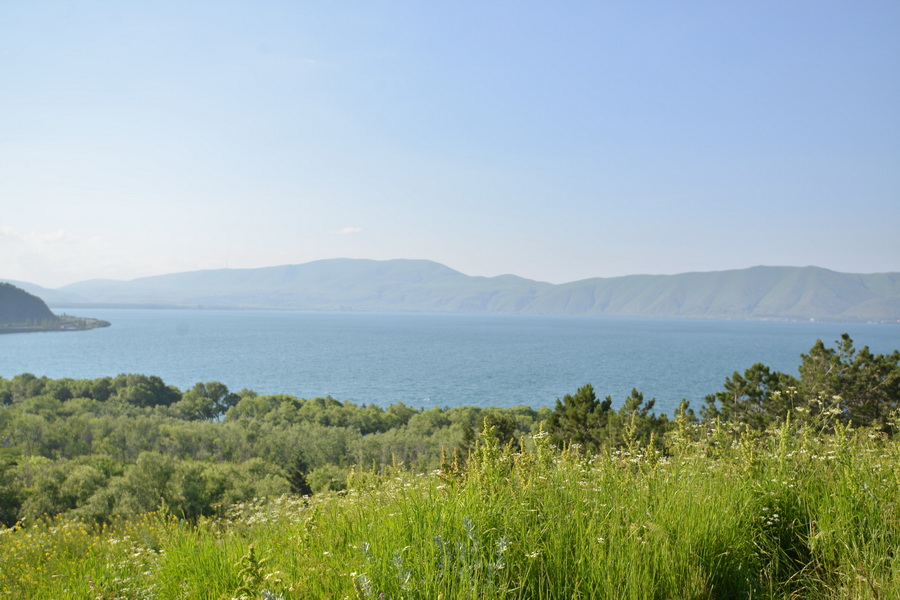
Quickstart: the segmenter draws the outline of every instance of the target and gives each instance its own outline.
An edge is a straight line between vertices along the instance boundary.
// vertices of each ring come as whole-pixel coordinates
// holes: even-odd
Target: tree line
[[[871,427],[893,434],[900,400],[900,350],[887,354],[873,354],[867,347],[857,350],[848,334],[843,334],[833,347],[828,347],[819,339],[808,353],[801,354],[799,377],[773,370],[762,363],[756,363],[741,373],[736,371],[726,378],[722,390],[706,396],[698,415],[684,400],[676,414],[680,418],[708,424],[727,423],[735,429],[763,430],[791,419],[812,422],[842,422],[857,427]],[[654,399],[647,401],[635,388],[617,411],[612,409],[613,399],[607,396],[602,402],[597,398],[591,385],[586,385],[575,393],[558,400],[546,423],[553,440],[559,444],[573,443],[583,445],[588,451],[597,451],[605,447],[621,445],[632,439],[645,444],[652,440],[663,449],[665,435],[674,425],[666,414],[653,414]]]

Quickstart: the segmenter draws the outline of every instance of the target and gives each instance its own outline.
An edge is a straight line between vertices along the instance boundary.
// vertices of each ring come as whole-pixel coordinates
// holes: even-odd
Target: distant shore
[[[49,321],[45,321],[35,325],[23,323],[19,324],[6,324],[0,325],[0,334],[11,333],[46,332],[51,331],[81,331],[112,326],[110,322],[98,319],[90,318],[82,318],[64,315],[57,320]]]

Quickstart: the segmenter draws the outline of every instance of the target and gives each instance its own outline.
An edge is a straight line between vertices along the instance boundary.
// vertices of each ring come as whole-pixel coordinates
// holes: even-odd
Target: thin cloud
[[[0,226],[0,237],[10,242],[13,242],[31,247],[44,247],[50,245],[56,245],[62,243],[95,243],[97,240],[90,238],[82,238],[71,233],[64,229],[43,232],[39,231],[22,231],[10,226]]]
[[[15,227],[3,225],[0,229],[0,252],[3,258],[0,268],[0,277],[53,286],[71,282],[77,279],[104,275],[108,268],[117,266],[118,254],[110,251],[107,243],[96,237],[87,237],[62,229],[46,231],[32,230],[21,230]]]
[[[364,230],[362,228],[350,226],[351,227],[345,227],[341,229],[332,231],[333,234],[338,235],[351,235],[360,233]]]

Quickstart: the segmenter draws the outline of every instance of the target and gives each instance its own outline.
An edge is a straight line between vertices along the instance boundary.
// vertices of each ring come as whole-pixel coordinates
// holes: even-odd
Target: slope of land
[[[331,259],[301,264],[252,269],[223,269],[170,274],[126,281],[108,280],[84,281],[48,291],[51,306],[147,306],[321,310],[446,312],[512,314],[760,319],[900,321],[900,273],[846,274],[815,267],[754,267],[749,269],[670,275],[639,275],[610,278],[595,278],[557,285],[512,276],[484,277],[468,276],[443,265],[426,260],[393,260]]]
[[[9,283],[0,282],[0,333],[17,333],[35,331],[79,330],[108,326],[108,322],[95,319],[89,319],[66,316],[56,316],[42,299]]]
[[[0,327],[33,326],[44,324],[56,323],[59,319],[40,298],[10,284],[6,283],[0,283]]]

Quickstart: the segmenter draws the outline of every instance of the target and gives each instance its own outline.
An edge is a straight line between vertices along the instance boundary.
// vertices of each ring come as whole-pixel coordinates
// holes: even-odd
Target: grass
[[[99,527],[56,519],[27,524],[0,533],[0,598],[100,599],[183,598],[213,599],[262,598],[460,599],[465,598],[584,599],[831,598],[883,599],[900,597],[900,565],[894,549],[900,547],[900,442],[873,431],[838,427],[834,433],[819,434],[807,426],[786,425],[763,434],[735,435],[720,424],[704,427],[683,423],[667,441],[668,456],[642,447],[587,457],[576,448],[552,449],[540,434],[523,448],[500,448],[489,434],[465,466],[450,463],[434,473],[415,474],[398,467],[383,473],[355,472],[347,491],[304,498],[286,496],[228,507],[221,517],[192,525],[160,512]]]

